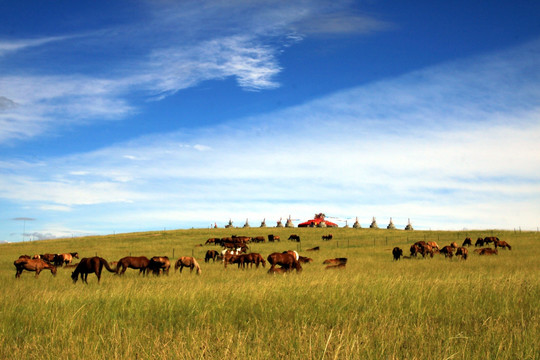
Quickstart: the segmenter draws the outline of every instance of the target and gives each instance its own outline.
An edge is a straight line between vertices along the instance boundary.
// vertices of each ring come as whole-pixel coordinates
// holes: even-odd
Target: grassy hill
[[[0,282],[1,286],[0,359],[26,358],[161,359],[276,358],[311,359],[539,359],[540,355],[538,344],[540,317],[540,237],[538,233],[493,231],[446,232],[356,229],[286,228],[251,228],[247,229],[203,229],[149,232],[7,244],[0,245]],[[27,271],[16,281],[13,261],[23,254],[74,252],[86,257],[98,255],[112,262],[128,255],[168,256],[173,260],[180,256],[196,256],[202,267],[202,275],[173,272],[168,276],[139,276],[137,271],[130,270],[122,277],[105,272],[99,285],[94,275],[89,275],[89,285],[72,283],[69,268],[60,268],[55,278],[46,270],[37,279]],[[300,274],[267,275],[268,268],[241,270],[232,265],[226,269],[219,262],[204,264],[205,250],[220,248],[215,246],[199,246],[209,238],[235,235],[266,236],[270,233],[281,236],[282,242],[251,244],[251,250],[266,256],[274,251],[295,250],[314,259]],[[472,254],[467,261],[442,258],[392,261],[391,248],[399,245],[407,255],[410,244],[419,240],[436,241],[443,246],[455,241],[461,244],[467,235],[473,239],[493,234],[512,244],[512,250],[500,251],[498,256],[482,257]],[[323,259],[346,256],[349,260],[345,270],[324,270]],[[297,244],[286,240],[291,233],[299,234],[303,242]],[[330,241],[322,241],[321,236],[330,233],[335,237]],[[320,252],[304,251],[320,245]]]

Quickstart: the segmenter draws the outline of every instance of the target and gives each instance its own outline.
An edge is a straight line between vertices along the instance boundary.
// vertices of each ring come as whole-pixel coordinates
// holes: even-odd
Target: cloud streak
[[[128,99],[135,93],[158,100],[209,80],[236,79],[239,87],[248,91],[261,91],[280,87],[276,76],[282,69],[277,58],[282,50],[302,38],[297,26],[298,22],[309,22],[321,16],[330,17],[347,6],[321,1],[308,1],[299,3],[258,1],[252,2],[188,1],[176,4],[147,2],[147,13],[141,14],[145,26],[126,24],[79,34],[6,41],[0,42],[0,54],[16,75],[0,74],[0,99],[8,99],[20,106],[8,107],[5,101],[0,102],[0,144],[13,140],[27,140],[68,126],[81,126],[92,123],[125,118],[138,110]],[[45,64],[40,68],[18,68],[17,59],[38,46],[42,52],[55,59],[56,67],[51,71]],[[62,42],[65,52],[71,48],[75,54],[84,48],[86,61],[92,61],[92,70],[82,73],[74,65],[79,60],[67,57],[63,65],[64,55],[57,55],[58,48],[49,45]],[[355,31],[359,28],[376,31],[382,29],[379,23],[366,17],[359,19],[341,21],[349,27],[340,31]],[[126,54],[116,54],[118,48],[126,48]],[[102,55],[115,52],[116,56],[102,58]],[[67,70],[58,73],[58,68]]]

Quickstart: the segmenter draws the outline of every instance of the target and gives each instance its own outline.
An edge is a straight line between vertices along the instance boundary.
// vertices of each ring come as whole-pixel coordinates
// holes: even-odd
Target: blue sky
[[[0,3],[0,242],[162,229],[222,226],[231,218],[236,225],[258,226],[264,218],[269,226],[281,218],[305,220],[322,211],[342,225],[357,218],[366,227],[374,216],[382,227],[392,218],[397,227],[405,226],[409,217],[416,229],[535,229],[540,225],[540,5],[535,1],[464,2],[402,1],[252,1],[6,1]]]

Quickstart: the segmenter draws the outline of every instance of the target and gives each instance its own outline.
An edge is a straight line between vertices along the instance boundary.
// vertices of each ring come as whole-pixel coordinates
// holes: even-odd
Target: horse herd
[[[452,258],[454,255],[454,249],[456,257],[461,257],[461,259],[466,260],[469,254],[468,247],[472,246],[472,241],[468,236],[460,247],[456,242],[454,242],[447,246],[440,248],[436,242],[432,241],[419,241],[410,246],[410,256],[404,256],[402,248],[396,247],[392,250],[393,259],[397,261],[403,256],[403,258],[415,258],[420,254],[424,258],[429,255],[432,259],[435,253],[443,254],[446,258]],[[487,247],[473,250],[479,255],[498,255],[498,248],[507,249],[511,250],[511,246],[505,241],[500,240],[498,237],[490,236],[483,238],[479,237],[475,243],[475,247],[481,247],[487,245],[493,244],[495,248]]]
[[[52,275],[56,275],[58,266],[74,267],[71,277],[75,284],[80,277],[83,282],[87,283],[88,274],[94,273],[97,277],[99,284],[103,268],[110,272],[120,276],[124,274],[127,269],[134,269],[144,276],[151,273],[157,276],[161,274],[168,274],[172,263],[167,256],[155,256],[151,258],[128,256],[110,263],[98,256],[81,259],[79,263],[71,265],[73,259],[79,259],[79,253],[72,253],[35,255],[31,257],[27,255],[21,255],[14,263],[16,270],[15,278],[19,278],[24,270],[36,272],[36,277],[44,270],[50,270]],[[239,269],[245,269],[261,266],[265,268],[267,261],[270,265],[269,274],[282,274],[294,271],[302,272],[302,264],[311,263],[313,259],[301,256],[295,251],[274,252],[267,256],[266,261],[260,253],[248,252],[248,242],[256,242],[265,241],[265,237],[243,237],[233,236],[229,238],[212,238],[207,240],[206,244],[214,244],[223,246],[224,251],[208,250],[205,256],[205,262],[221,260],[226,268],[231,264],[237,264]],[[450,259],[455,255],[466,261],[469,253],[468,247],[472,246],[472,240],[467,237],[461,246],[454,242],[447,246],[440,247],[435,241],[419,241],[410,246],[410,256],[404,256],[402,248],[396,247],[392,250],[393,259],[398,261],[402,258],[416,258],[420,255],[432,257],[438,253]],[[511,250],[511,246],[505,241],[501,241],[496,237],[477,238],[475,247],[481,247],[473,251],[481,255],[498,255],[498,248]],[[194,269],[197,275],[201,274],[201,268],[195,258],[185,256],[177,259],[174,264],[174,271],[188,267],[192,273]],[[344,268],[347,263],[347,258],[335,258],[325,260],[326,269],[335,269]],[[279,236],[269,235],[268,241],[279,241]],[[298,235],[291,235],[288,240],[295,241],[301,241]],[[333,238],[331,234],[323,236],[323,240],[329,240]],[[305,251],[318,251],[320,247],[316,246]],[[494,248],[481,246],[493,244]]]
[[[14,263],[16,270],[15,278],[19,278],[24,270],[36,272],[36,278],[45,269],[50,270],[53,276],[57,274],[57,267],[64,265],[75,268],[71,275],[73,282],[76,283],[80,277],[83,282],[87,283],[88,274],[93,273],[96,275],[99,283],[101,278],[102,271],[104,267],[108,271],[117,275],[123,275],[128,268],[139,270],[139,274],[145,275],[151,273],[155,275],[166,274],[168,275],[171,264],[168,256],[155,256],[149,259],[144,256],[135,257],[131,256],[124,257],[117,261],[109,263],[103,258],[97,256],[81,259],[79,263],[71,265],[71,259],[64,263],[58,264],[50,261],[53,257],[48,256],[49,254],[31,256],[25,255],[21,255]],[[200,266],[195,257],[181,257],[176,260],[174,269],[182,271],[183,267],[190,268],[190,272],[196,271],[198,275],[202,272]],[[77,253],[72,253],[74,258],[79,258]]]

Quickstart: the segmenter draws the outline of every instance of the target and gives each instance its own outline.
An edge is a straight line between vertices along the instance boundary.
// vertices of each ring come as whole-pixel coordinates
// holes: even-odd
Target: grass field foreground
[[[0,245],[0,283],[2,288],[0,318],[0,359],[82,358],[103,359],[264,359],[277,358],[300,359],[539,359],[540,289],[539,234],[535,232],[446,232],[355,229],[300,229],[253,228],[249,229],[195,229],[54,240]],[[171,271],[169,276],[140,276],[132,269],[122,277],[105,272],[100,285],[92,273],[87,284],[73,284],[70,277],[72,269],[60,268],[55,278],[46,270],[37,279],[27,271],[16,281],[13,262],[19,255],[78,251],[83,258],[98,255],[110,261],[129,255],[165,255],[173,258],[195,255],[202,267],[202,276]],[[237,235],[265,236],[271,233],[282,236],[280,243],[251,244],[251,250],[266,256],[274,251],[295,250],[314,259],[300,274],[268,275],[267,268],[240,270],[235,266],[224,267],[220,262],[204,264],[204,252],[217,246],[197,246],[210,237]],[[399,245],[407,255],[410,244],[419,240],[435,240],[442,246],[454,241],[460,243],[467,237],[494,235],[510,243],[513,249],[499,251],[499,255],[482,257],[471,253],[468,260],[446,259],[438,254],[433,258],[392,261],[391,248]],[[339,270],[324,270],[323,260],[331,257],[348,257],[347,268]],[[285,240],[293,232],[303,238],[300,244]],[[322,242],[321,235],[333,232],[334,240]],[[313,246],[321,246],[318,252],[304,251]]]

